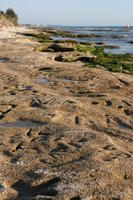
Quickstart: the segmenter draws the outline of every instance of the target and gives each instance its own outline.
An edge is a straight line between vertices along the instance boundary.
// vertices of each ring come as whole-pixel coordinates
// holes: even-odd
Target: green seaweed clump
[[[104,52],[104,47],[100,47],[96,46],[88,47],[81,45],[80,44],[77,48],[78,51],[85,52],[89,51],[91,53],[96,56],[96,59],[92,60],[90,63],[88,62],[89,65],[91,62],[91,66],[94,67],[99,66],[103,67],[112,72],[120,72],[129,73],[133,73],[133,55],[131,54],[114,54],[108,53],[108,54]]]
[[[24,33],[23,35],[28,37],[32,37],[36,39],[37,39],[38,42],[43,43],[51,43],[53,41],[49,36],[44,34],[45,33],[39,32],[41,33]]]

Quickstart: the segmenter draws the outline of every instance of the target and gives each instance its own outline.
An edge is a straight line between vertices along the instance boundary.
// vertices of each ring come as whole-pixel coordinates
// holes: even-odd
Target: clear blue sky
[[[54,25],[124,25],[128,24],[133,25],[133,0],[0,0],[0,10],[4,10],[10,7],[14,9],[18,13],[20,23],[42,24],[45,25],[49,24]]]

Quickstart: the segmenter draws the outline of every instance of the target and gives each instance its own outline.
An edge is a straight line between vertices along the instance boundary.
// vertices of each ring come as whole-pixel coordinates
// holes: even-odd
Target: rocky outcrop
[[[34,40],[21,34],[16,34],[16,31],[9,27],[3,34],[0,30],[0,127],[0,199],[25,200],[41,199],[50,200],[123,200],[133,200],[133,172],[132,168],[133,164],[133,77],[131,74],[113,73],[97,68],[92,68],[90,63],[88,67],[79,62],[72,63],[60,62],[51,59],[53,56],[60,55],[76,59],[78,56],[84,56],[86,52],[46,52],[32,51],[40,45]],[[20,29],[26,32],[32,30]],[[86,56],[91,56],[87,52]],[[19,27],[19,33],[21,32]]]
[[[0,11],[0,29],[4,27],[12,27],[17,25],[16,19],[10,18],[4,13],[5,12]]]
[[[81,53],[74,52],[70,52],[72,53],[65,52],[65,53],[57,55],[55,58],[56,61],[61,62],[72,62],[81,61],[85,63],[87,62],[91,62],[95,60],[96,58],[96,56],[95,56],[88,52],[89,53],[79,52]]]

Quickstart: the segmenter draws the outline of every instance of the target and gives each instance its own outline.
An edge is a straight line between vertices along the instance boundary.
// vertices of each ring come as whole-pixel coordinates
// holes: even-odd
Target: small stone
[[[10,91],[10,93],[9,91],[10,95],[16,95],[15,91]]]
[[[0,182],[0,193],[3,193],[6,189],[7,187],[4,183]]]
[[[33,99],[30,104],[31,107],[41,107],[41,101],[38,99]]]
[[[0,113],[0,119],[3,119],[4,117],[4,115]]]
[[[121,105],[119,105],[118,108],[121,109],[124,107]]]
[[[127,180],[129,179],[129,177],[127,173],[125,171],[124,179]]]
[[[92,105],[98,105],[100,103],[96,101],[94,101],[93,100]]]
[[[109,100],[106,101],[106,106],[111,106],[112,104],[113,103]]]
[[[110,123],[111,122],[110,118],[107,118],[107,123]]]
[[[75,123],[78,124],[79,124],[79,116],[76,116],[75,119]]]

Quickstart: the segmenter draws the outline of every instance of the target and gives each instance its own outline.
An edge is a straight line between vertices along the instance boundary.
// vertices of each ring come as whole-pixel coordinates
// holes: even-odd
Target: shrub
[[[18,17],[14,10],[10,8],[8,10],[7,8],[6,14],[7,16],[14,19],[18,19]]]
[[[8,18],[13,21],[14,25],[17,25],[18,17],[14,10],[10,8],[8,9],[7,9],[6,13],[5,13],[7,18]]]

